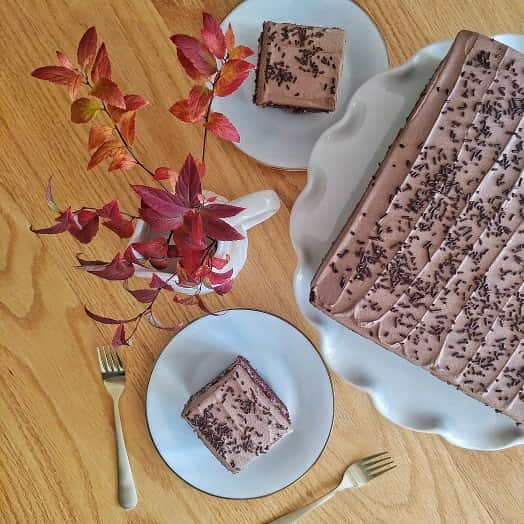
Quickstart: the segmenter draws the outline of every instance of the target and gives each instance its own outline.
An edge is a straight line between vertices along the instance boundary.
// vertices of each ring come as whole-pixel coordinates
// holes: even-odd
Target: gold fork
[[[354,488],[358,488],[366,484],[371,480],[387,472],[396,467],[388,452],[382,452],[364,458],[350,465],[347,469],[341,481],[337,487],[319,499],[300,509],[286,515],[273,521],[273,524],[290,524],[295,522],[308,513],[326,502],[330,499],[338,492],[347,489]]]
[[[107,347],[98,347],[97,351],[100,369],[104,385],[109,394],[113,398],[115,428],[118,460],[118,497],[120,505],[126,509],[131,509],[135,507],[137,503],[137,495],[133,477],[127,453],[123,434],[119,411],[119,400],[124,390],[125,384],[125,372],[123,363],[117,352]]]

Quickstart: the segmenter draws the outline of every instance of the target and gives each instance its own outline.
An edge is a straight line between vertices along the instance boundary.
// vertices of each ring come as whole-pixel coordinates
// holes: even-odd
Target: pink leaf
[[[97,35],[95,27],[90,27],[84,34],[81,39],[78,46],[77,55],[77,59],[79,64],[82,68],[87,69],[93,62],[95,58],[97,49]]]
[[[111,80],[112,76],[112,69],[111,65],[105,44],[102,43],[96,55],[91,72],[91,78],[92,82],[96,84],[101,78],[103,78]]]
[[[205,75],[200,73],[193,65],[180,49],[177,49],[177,56],[180,63],[188,76],[198,83],[201,84],[207,81],[210,75]]]
[[[90,94],[98,98],[108,104],[117,108],[126,109],[126,104],[124,96],[122,92],[115,82],[106,78],[100,78],[91,90]]]
[[[153,273],[151,280],[149,284],[149,287],[155,289],[165,289],[170,291],[174,291],[173,290],[172,286],[159,277],[158,276],[157,274]]]
[[[46,66],[35,69],[31,74],[32,76],[39,79],[48,81],[54,83],[67,85],[73,78],[77,76],[77,73],[66,67],[62,66]]]
[[[132,185],[133,190],[137,193],[146,204],[156,212],[166,217],[173,218],[182,217],[187,210],[185,205],[180,203],[172,194],[167,191],[160,189],[142,185]]]
[[[205,249],[206,245],[204,241],[204,230],[202,217],[199,213],[195,213],[191,219],[191,237],[190,235],[191,242],[191,246],[199,250]]]
[[[123,323],[120,323],[117,328],[113,336],[112,341],[112,348],[116,348],[123,345],[129,345],[129,341],[126,338],[125,332],[125,328]]]
[[[68,68],[66,69],[74,70],[74,67],[70,60],[65,53],[64,53],[60,51],[56,51],[56,55],[58,60],[62,66]]]
[[[37,234],[55,234],[62,233],[68,231],[73,227],[77,227],[74,221],[74,217],[69,206],[67,209],[56,218],[57,223],[51,227],[39,229],[33,229],[32,225],[29,229],[33,232]]]
[[[227,140],[234,142],[240,142],[240,137],[238,131],[225,115],[217,112],[212,112],[209,117],[208,122],[204,124],[207,129],[215,134],[221,138]]]
[[[167,217],[158,213],[150,208],[141,208],[139,212],[140,212],[140,217],[150,226],[153,231],[162,232],[173,230],[181,226],[183,222],[183,216],[171,217]]]
[[[229,255],[226,255],[226,258],[212,257],[211,260],[212,267],[218,269],[222,269],[229,263],[230,259]]]
[[[110,263],[101,268],[91,269],[87,269],[88,272],[101,278],[109,280],[124,280],[131,277],[134,273],[134,268],[132,264],[126,260],[118,253]]]
[[[186,158],[186,159],[180,171],[175,188],[175,199],[178,204],[186,208],[190,208],[199,205],[199,195],[201,195],[202,191],[200,176],[198,167],[194,159],[190,153]]]
[[[219,59],[223,59],[226,51],[225,37],[219,24],[214,17],[207,13],[203,13],[203,22],[202,39],[212,53]]]
[[[160,167],[155,170],[154,175],[155,180],[159,180],[160,181],[165,180],[169,180],[173,181],[176,180],[177,175],[176,171],[170,168],[166,167]]]
[[[227,204],[209,204],[204,207],[201,211],[201,213],[211,215],[217,218],[225,218],[232,217],[237,215],[246,209],[241,207]]]
[[[239,240],[245,238],[239,232],[223,220],[210,215],[202,214],[202,217],[206,234],[210,237],[216,240],[230,241]]]
[[[69,95],[72,100],[75,100],[78,94],[80,88],[83,82],[83,77],[81,74],[77,74],[77,75],[71,78],[67,85]]]
[[[208,77],[217,71],[216,62],[213,56],[204,44],[196,39],[188,35],[176,34],[171,37],[172,42],[177,46],[177,50],[186,58],[197,72]]]

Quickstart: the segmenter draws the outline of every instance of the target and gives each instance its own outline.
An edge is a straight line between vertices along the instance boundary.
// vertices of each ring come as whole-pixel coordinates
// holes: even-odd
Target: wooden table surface
[[[121,406],[129,453],[139,493],[139,504],[133,512],[123,512],[116,501],[116,464],[111,403],[99,378],[94,349],[110,335],[83,314],[84,304],[100,312],[126,315],[137,307],[117,284],[90,277],[73,269],[74,255],[81,250],[94,258],[109,256],[125,244],[105,230],[96,244],[83,247],[71,237],[39,237],[29,232],[29,224],[46,225],[53,219],[43,199],[47,179],[52,175],[57,199],[76,208],[82,205],[99,206],[119,192],[123,208],[130,208],[135,200],[126,182],[147,181],[139,170],[109,175],[100,167],[86,174],[86,127],[70,124],[66,90],[30,78],[33,68],[53,62],[55,48],[74,55],[79,37],[88,26],[95,25],[108,46],[114,64],[115,76],[126,92],[139,92],[154,103],[139,115],[138,150],[148,164],[179,166],[188,151],[200,151],[201,130],[176,121],[165,109],[186,93],[190,84],[182,72],[168,37],[174,33],[198,34],[202,8],[221,19],[238,1],[234,0],[73,0],[3,0],[0,4],[0,120],[0,521],[12,523],[264,523],[309,501],[335,486],[347,463],[378,450],[389,449],[401,467],[358,492],[345,492],[303,522],[523,523],[524,448],[488,453],[466,451],[449,445],[440,438],[401,429],[378,415],[367,396],[334,377],[336,416],[331,439],[321,459],[300,482],[277,494],[260,500],[228,501],[201,494],[176,477],[164,464],[150,441],[144,417],[145,392],[151,368],[170,335],[143,325],[132,348],[124,351],[129,380]],[[300,314],[291,289],[295,258],[288,234],[290,208],[306,182],[305,172],[286,174],[257,164],[230,145],[210,137],[208,146],[206,187],[232,198],[258,189],[273,188],[284,202],[280,213],[250,233],[250,257],[229,296],[211,300],[213,308],[246,307],[263,309],[285,317],[318,342],[318,337]],[[459,29],[467,28],[488,34],[524,31],[524,2],[520,0],[360,0],[383,33],[392,66],[400,64],[424,44],[454,36]],[[186,321],[200,315],[198,309],[183,309],[165,301],[162,317]]]

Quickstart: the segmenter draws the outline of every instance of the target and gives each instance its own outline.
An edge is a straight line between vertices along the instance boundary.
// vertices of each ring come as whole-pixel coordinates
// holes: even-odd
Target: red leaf
[[[170,244],[167,249],[167,258],[177,258],[179,257],[179,253],[178,249],[176,245]]]
[[[225,38],[218,22],[214,17],[207,13],[203,13],[203,22],[202,39],[212,53],[219,59],[223,59],[226,51],[226,47]]]
[[[192,88],[187,99],[181,100],[173,104],[168,110],[177,118],[188,123],[196,123],[202,120],[207,110],[210,101],[212,97],[212,92],[208,87],[197,85]]]
[[[50,177],[48,181],[47,187],[46,190],[46,201],[49,208],[53,211],[57,213],[61,213],[61,211],[54,199],[54,197],[52,193],[52,188],[51,183],[52,177]]]
[[[234,47],[235,45],[235,38],[233,30],[231,25],[229,22],[225,35],[225,41],[226,47],[229,53]]]
[[[165,289],[171,291],[173,291],[173,289],[171,285],[170,285],[162,279],[155,273],[153,273],[151,280],[149,284],[149,287],[155,289]]]
[[[77,55],[77,59],[79,64],[82,68],[87,69],[93,62],[95,58],[97,47],[97,35],[95,27],[90,27],[84,34],[81,39],[78,46]]]
[[[121,238],[128,238],[134,233],[134,226],[131,220],[124,219],[119,210],[119,205],[117,200],[113,200],[101,208],[97,210],[98,215],[103,218],[108,219],[103,224],[118,235]]]
[[[170,180],[172,181],[176,180],[177,175],[178,175],[176,171],[170,168],[166,167],[160,167],[155,170],[154,175],[154,179],[159,181],[166,180]]]
[[[240,137],[238,131],[225,115],[217,112],[212,112],[209,117],[208,122],[204,125],[207,129],[223,139],[238,143],[240,141]]]
[[[254,51],[250,48],[246,46],[240,45],[239,46],[232,48],[229,52],[229,58],[232,59],[237,59],[241,60],[248,57],[253,55]]]
[[[92,82],[96,84],[101,78],[105,78],[111,80],[112,76],[112,69],[111,65],[105,44],[102,43],[96,55],[91,72],[91,78]]]
[[[176,197],[167,191],[160,189],[142,185],[132,185],[131,187],[152,210],[166,217],[173,218],[182,217],[187,210],[185,205],[180,203],[176,198]]]
[[[100,147],[104,143],[110,140],[113,136],[113,129],[111,126],[99,125],[93,125],[89,132],[88,145],[88,149],[91,150]]]
[[[112,156],[122,147],[119,141],[113,140],[108,140],[101,145],[94,153],[90,159],[87,168],[89,170],[96,166],[106,159]]]
[[[191,237],[190,235],[191,242],[191,246],[197,249],[201,250],[205,249],[206,245],[204,241],[204,230],[202,217],[199,213],[195,213],[191,218]]]
[[[80,268],[88,270],[94,269],[92,270],[101,269],[102,269],[102,266],[106,266],[107,264],[106,262],[99,260],[88,260],[80,258],[79,254],[76,255],[77,260],[80,265]]]
[[[133,145],[135,139],[136,119],[136,114],[133,110],[124,114],[120,121],[120,130],[125,139],[129,145]]]
[[[205,174],[205,166],[203,162],[197,159],[194,159],[196,165],[199,173],[200,180],[202,180],[204,178]]]
[[[90,273],[104,279],[111,280],[124,280],[131,277],[134,273],[134,267],[128,260],[124,259],[118,252],[117,254],[110,263],[102,267],[85,269]]]
[[[158,294],[158,290],[152,289],[143,289],[133,290],[126,287],[126,290],[138,301],[142,303],[150,303],[155,299]]]
[[[74,217],[71,211],[70,206],[56,218],[57,223],[54,225],[47,228],[35,229],[31,226],[30,229],[33,232],[37,234],[55,234],[62,233],[69,230],[73,227],[77,227],[74,221]]]
[[[74,123],[85,123],[91,120],[95,115],[101,108],[97,101],[93,99],[83,97],[74,101],[71,107],[71,121]]]
[[[206,234],[210,237],[216,240],[230,241],[243,239],[245,237],[226,222],[220,219],[210,215],[202,214],[202,217]]]
[[[116,348],[123,345],[129,345],[129,341],[126,338],[124,324],[120,323],[117,328],[113,336],[112,341],[112,348]]]
[[[99,220],[98,216],[95,212],[88,210],[82,210],[77,213],[76,217],[80,226],[79,228],[71,228],[70,232],[79,242],[86,244],[90,242],[96,235],[99,229]]]
[[[129,322],[130,320],[124,321],[126,320],[118,320],[107,317],[101,316],[90,311],[88,308],[84,307],[85,313],[91,318],[97,322],[105,324],[120,324],[125,322]]]
[[[225,218],[232,217],[237,215],[246,209],[241,207],[227,204],[210,204],[201,209],[201,213],[211,215],[217,218]]]
[[[56,51],[56,55],[58,60],[62,66],[68,68],[66,69],[74,70],[74,67],[70,60],[65,53],[64,53],[60,51]]]
[[[177,50],[185,57],[197,72],[208,77],[217,71],[216,62],[213,56],[204,44],[196,39],[188,35],[176,34],[171,37],[172,42],[177,46]]]
[[[231,269],[226,272],[222,273],[211,272],[208,277],[212,285],[218,285],[222,284],[231,279],[231,278],[233,274],[233,269]]]
[[[54,83],[67,85],[71,80],[73,78],[77,76],[77,73],[66,67],[62,66],[45,66],[35,69],[31,74],[32,76],[39,79],[48,81]]]
[[[78,94],[80,88],[83,82],[83,76],[80,74],[78,74],[70,80],[67,85],[69,95],[72,100],[75,100]]]
[[[179,173],[175,188],[175,199],[178,204],[186,208],[190,208],[199,205],[199,196],[201,195],[202,191],[199,169],[194,159],[190,153],[186,158],[186,159]]]
[[[218,294],[219,295],[223,295],[229,292],[232,288],[233,284],[233,280],[228,280],[223,283],[217,286],[213,287],[214,292]]]
[[[167,241],[165,237],[160,236],[153,239],[140,242],[136,242],[130,245],[135,250],[146,259],[155,258],[163,258],[167,256]]]
[[[212,257],[211,260],[212,267],[218,269],[222,269],[229,263],[230,259],[229,255],[226,255],[226,258]]]
[[[189,60],[180,49],[177,49],[177,56],[180,63],[188,76],[198,83],[201,84],[209,79],[209,75],[204,75],[199,72],[192,64]]]
[[[110,105],[122,109],[126,109],[126,104],[124,96],[119,87],[112,80],[105,78],[100,78],[89,93]]]
[[[195,305],[197,304],[197,300],[195,296],[183,297],[179,297],[181,296],[174,295],[173,297],[173,301],[178,304],[185,305]]]
[[[135,111],[145,107],[150,103],[141,95],[131,94],[129,95],[125,95],[124,97],[126,105],[126,111]]]
[[[215,85],[214,90],[214,94],[222,97],[227,96],[236,91],[249,75],[250,71],[256,66],[244,60],[236,60],[228,60],[221,69],[220,76]]]
[[[114,171],[119,169],[123,170],[127,170],[133,168],[137,163],[134,157],[123,147],[121,147],[114,152],[113,158],[108,168],[108,172]]]
[[[153,231],[164,232],[168,231],[173,230],[181,226],[183,222],[183,216],[171,217],[167,217],[158,213],[150,208],[140,208],[140,217],[150,226]]]

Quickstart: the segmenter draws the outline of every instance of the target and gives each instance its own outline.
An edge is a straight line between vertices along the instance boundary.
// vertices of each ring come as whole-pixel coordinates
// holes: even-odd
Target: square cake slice
[[[470,396],[513,418],[518,424],[524,421],[524,55],[500,42],[473,32],[461,31],[433,76],[389,150],[362,198],[325,258],[312,282],[311,303],[348,328],[421,367]]]
[[[259,41],[259,57],[257,67],[254,101],[256,105],[279,107],[298,112],[329,112],[335,110],[336,106],[338,87],[342,69],[345,41],[345,31],[341,29],[316,27],[265,21]]]
[[[217,459],[231,472],[238,473],[258,456],[268,452],[275,444],[292,431],[291,422],[287,408],[269,386],[244,357],[238,356],[233,363],[214,379],[191,396],[183,409],[182,416],[191,426],[200,439]]]

